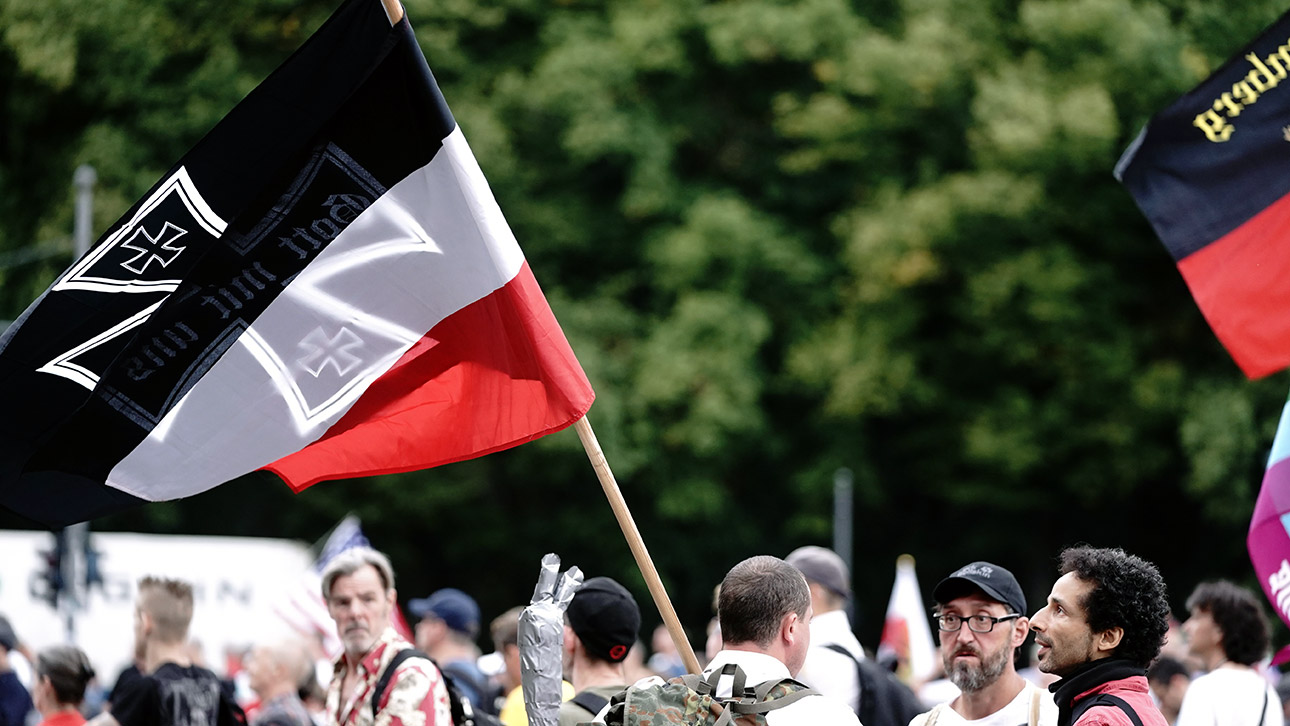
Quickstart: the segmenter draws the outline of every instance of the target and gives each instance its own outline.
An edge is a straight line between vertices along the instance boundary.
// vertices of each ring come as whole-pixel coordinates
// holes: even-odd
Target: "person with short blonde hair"
[[[187,634],[194,610],[193,586],[181,580],[149,576],[138,581],[134,617],[134,628],[136,661],[141,663],[140,676],[124,685],[114,698],[110,710],[90,720],[90,726],[245,726],[246,719],[240,708],[224,690],[217,676],[209,670],[193,662]]]
[[[189,626],[193,615],[193,590],[189,583],[178,580],[148,576],[141,579],[138,584],[138,594],[136,607],[149,615],[152,620],[155,641],[167,643],[187,643]]]

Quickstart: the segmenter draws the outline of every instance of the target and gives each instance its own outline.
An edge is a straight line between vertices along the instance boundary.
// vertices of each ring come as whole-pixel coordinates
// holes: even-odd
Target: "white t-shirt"
[[[1263,707],[1262,726],[1283,726],[1284,720],[1281,701],[1268,681],[1255,670],[1244,668],[1218,668],[1192,681],[1183,700],[1175,726],[1259,726]]]
[[[853,658],[825,647],[830,644],[841,645],[857,659],[864,659],[863,650],[852,632],[845,611],[838,610],[815,615],[809,626],[811,639],[809,649],[803,665],[796,676],[797,680],[827,696],[834,698],[855,708],[860,694],[857,666]]]
[[[1038,726],[1057,726],[1058,710],[1051,693],[1028,682],[1012,701],[996,712],[981,719],[967,720],[951,708],[948,703],[939,705],[933,711],[917,716],[911,721],[910,726],[925,726],[932,712],[938,712],[934,726],[1029,726],[1032,700],[1038,697],[1039,705]]]

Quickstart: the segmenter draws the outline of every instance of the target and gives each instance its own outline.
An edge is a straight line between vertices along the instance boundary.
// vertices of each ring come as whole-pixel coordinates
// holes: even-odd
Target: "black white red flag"
[[[1212,329],[1248,378],[1258,378],[1290,366],[1290,203],[1290,14],[1286,14],[1194,89],[1154,116],[1122,157],[1115,170],[1168,249]]]
[[[259,468],[276,472],[297,492],[320,480],[421,469],[500,450],[566,427],[586,413],[594,397],[426,64],[406,19],[392,26],[378,0],[349,0],[299,50],[239,104],[22,315],[0,341],[0,505],[50,527],[81,521],[139,504],[189,496]]]

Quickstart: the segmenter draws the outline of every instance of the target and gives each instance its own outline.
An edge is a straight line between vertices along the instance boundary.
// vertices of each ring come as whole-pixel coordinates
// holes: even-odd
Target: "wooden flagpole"
[[[698,674],[702,672],[696,656],[686,636],[632,516],[600,447],[590,424],[584,416],[577,421],[574,426],[602,486],[638,566],[688,673]]]
[[[581,440],[641,572],[672,639],[685,666],[690,673],[699,674],[701,670],[697,658],[681,625],[637,527],[588,421],[584,416],[575,423],[575,428]],[[403,17],[404,12],[400,0],[381,0],[391,24],[397,24]]]
[[[381,0],[383,5],[392,25],[397,24],[403,17],[404,12],[401,4],[399,0]]]

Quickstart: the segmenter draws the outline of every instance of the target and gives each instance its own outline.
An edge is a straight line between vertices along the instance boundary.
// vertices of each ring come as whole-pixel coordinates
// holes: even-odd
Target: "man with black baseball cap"
[[[632,595],[622,585],[607,577],[598,577],[585,581],[566,609],[566,625],[564,629],[564,654],[566,675],[576,691],[575,697],[560,706],[558,726],[569,726],[590,721],[607,704],[610,697],[627,687],[623,662],[636,641],[641,621],[640,611]]]
[[[946,675],[961,691],[957,697],[914,719],[909,726],[961,726],[967,722],[975,726],[1053,726],[1057,719],[1057,709],[1049,693],[1022,678],[1015,670],[1015,652],[1025,641],[1029,632],[1025,597],[1016,579],[1007,569],[988,562],[978,561],[962,567],[938,583],[932,592],[937,605],[934,610],[940,637],[940,650]]]

